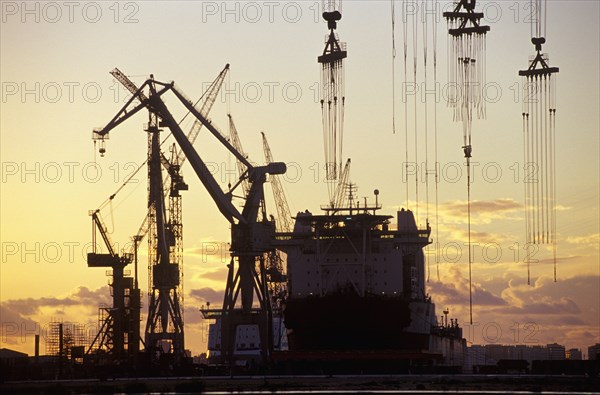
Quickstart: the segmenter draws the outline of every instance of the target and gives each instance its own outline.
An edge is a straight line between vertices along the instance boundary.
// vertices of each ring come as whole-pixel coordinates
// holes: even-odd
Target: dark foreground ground
[[[383,375],[349,376],[335,375],[337,376],[262,376],[151,378],[103,380],[25,381],[0,383],[0,394],[78,394],[135,393],[139,394],[154,393],[257,393],[329,393],[333,391],[339,393],[426,393],[431,394],[447,392],[488,393],[600,393],[600,378],[592,378],[581,376],[504,375]]]

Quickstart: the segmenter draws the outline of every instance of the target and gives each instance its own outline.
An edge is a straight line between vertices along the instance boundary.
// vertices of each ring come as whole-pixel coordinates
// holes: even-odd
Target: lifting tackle
[[[555,80],[560,68],[550,66],[548,55],[542,52],[542,45],[546,43],[546,1],[535,0],[534,17],[531,27],[531,42],[535,48],[536,54],[531,60],[527,69],[519,71],[519,75],[523,77],[522,113],[524,152],[525,190],[526,242],[528,247],[534,244],[548,244],[552,246],[554,265],[554,281],[556,281],[556,185],[555,174],[556,108],[556,97]],[[530,282],[530,263],[527,258],[527,269],[528,285]]]
[[[452,11],[442,13],[448,24],[448,33],[452,42],[449,47],[448,70],[450,84],[456,88],[449,94],[448,105],[454,109],[454,120],[462,122],[463,134],[463,151],[467,169],[468,260],[469,270],[469,291],[470,323],[473,324],[472,277],[471,224],[471,172],[470,168],[472,153],[472,127],[474,112],[479,119],[484,119],[486,115],[485,103],[482,92],[486,82],[486,67],[485,63],[486,41],[486,34],[491,28],[480,23],[484,16],[483,12],[475,12],[476,0],[459,0]]]
[[[318,57],[318,61],[321,65],[321,105],[324,141],[326,178],[329,190],[330,205],[334,204],[334,192],[338,178],[342,170],[341,166],[343,142],[345,96],[344,81],[344,60],[347,56],[346,43],[340,42],[336,33],[337,23],[342,17],[340,10],[341,5],[339,0],[328,0],[325,4],[325,8],[322,15],[330,31],[326,38],[325,46],[322,55]]]

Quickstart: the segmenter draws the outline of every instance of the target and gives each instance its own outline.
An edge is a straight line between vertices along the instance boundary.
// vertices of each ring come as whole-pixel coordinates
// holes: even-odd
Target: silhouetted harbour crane
[[[155,322],[158,327],[157,337],[146,336],[146,348],[151,352],[156,351],[157,345],[154,340],[170,340],[175,355],[183,351],[183,322],[176,312],[179,307],[174,292],[178,284],[178,267],[170,262],[168,228],[165,217],[162,176],[160,172],[160,133],[163,127],[169,128],[178,145],[189,161],[196,174],[215,202],[219,210],[232,225],[231,254],[232,260],[229,266],[228,278],[221,316],[222,324],[222,353],[224,360],[233,363],[235,337],[237,326],[245,324],[258,324],[261,341],[261,354],[265,361],[269,359],[272,348],[272,313],[265,278],[264,254],[270,249],[276,225],[266,217],[263,186],[267,174],[283,174],[286,170],[285,163],[270,163],[264,166],[253,166],[218,130],[174,84],[157,81],[151,75],[105,128],[94,131],[95,138],[100,141],[113,129],[144,108],[148,108],[150,120],[146,128],[150,136],[148,165],[149,179],[149,207],[154,208],[150,214],[154,257],[154,289],[156,293],[156,310],[150,305],[150,312],[156,311],[156,318],[147,325],[147,335],[154,333],[148,330]],[[172,92],[190,113],[205,126],[218,141],[246,166],[247,170],[229,192],[224,193],[160,97],[167,92]],[[233,191],[245,179],[249,179],[250,187],[242,212],[238,211],[231,201]],[[145,98],[138,94],[146,89],[150,91]],[[260,304],[258,308],[253,307],[254,295]],[[140,103],[133,105],[135,98]],[[163,323],[170,319],[168,326]]]
[[[156,240],[149,238],[149,304],[150,310],[146,328],[146,340],[154,345],[154,350],[160,353],[163,349],[163,341],[171,342],[172,350],[179,359],[183,354],[183,317],[181,313],[183,302],[183,251],[181,191],[188,189],[180,173],[181,166],[187,157],[173,145],[170,149],[169,159],[159,148],[155,156],[168,173],[163,180],[163,186],[158,188],[169,202],[167,211],[161,216],[168,219],[165,225],[165,232],[169,241],[168,248],[171,263],[179,268],[179,278],[171,281],[177,285],[170,298],[173,306],[178,305],[174,310],[171,305],[171,327],[166,331],[174,333],[163,336],[162,322],[169,322],[169,316],[163,313],[170,309],[159,305],[169,306],[169,298],[158,296],[154,284],[155,270],[152,262],[156,262]],[[156,234],[155,213],[154,207],[152,204],[136,235],[132,238],[133,242],[129,253],[124,253],[124,256],[135,257],[135,273],[132,290],[123,291],[121,285],[122,269],[113,270],[113,295],[131,294],[132,302],[137,308],[136,325],[128,324],[131,329],[128,338],[130,354],[135,354],[139,351],[140,335],[140,292],[137,279],[137,249],[142,239],[152,230],[152,234]],[[103,315],[100,331],[89,350],[115,347],[106,347],[104,343],[113,341],[115,327],[118,331],[120,318],[115,315],[123,309],[114,308],[103,310],[112,314]],[[207,116],[215,101],[229,68],[227,64],[196,104],[203,115]],[[141,90],[123,73],[117,67],[109,73],[133,95],[130,102],[140,103],[148,99],[148,95]],[[93,219],[104,238],[108,236],[100,216],[100,210],[107,204],[112,202],[115,197],[130,181],[137,172],[151,160],[150,154],[148,158],[97,210],[92,212]],[[202,123],[196,120],[186,136],[192,143],[197,138],[202,127]],[[102,136],[94,134],[94,143],[99,142],[101,155],[106,153],[105,143],[108,133]],[[95,257],[100,255],[95,252],[88,261],[97,264],[102,264]],[[155,167],[153,172],[157,174],[162,172]],[[172,292],[165,289],[164,294]],[[110,350],[109,355],[115,354]],[[166,139],[160,143],[161,147]],[[135,340],[136,345],[132,346]],[[116,320],[116,325],[112,322]]]
[[[97,267],[112,268],[111,292],[113,300],[112,307],[101,307],[99,311],[101,319],[100,329],[87,350],[87,354],[97,359],[104,358],[117,362],[132,364],[136,362],[136,358],[139,351],[140,339],[140,305],[141,295],[134,278],[124,275],[124,268],[131,263],[134,258],[133,254],[125,253],[119,256],[112,243],[108,234],[107,229],[99,214],[99,210],[90,212],[93,230],[92,237],[93,252],[87,254],[87,262],[89,267]],[[109,253],[99,253],[97,250],[96,235],[98,231]]]

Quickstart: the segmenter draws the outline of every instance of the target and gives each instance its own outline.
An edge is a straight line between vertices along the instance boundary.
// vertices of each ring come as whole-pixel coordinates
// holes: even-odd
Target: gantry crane
[[[244,324],[254,324],[258,326],[261,340],[261,353],[265,362],[270,358],[272,349],[272,312],[266,284],[264,254],[271,249],[271,244],[275,231],[274,221],[267,219],[264,201],[264,185],[267,174],[283,174],[287,170],[284,163],[270,163],[263,166],[253,166],[243,154],[239,152],[172,82],[166,83],[158,81],[151,75],[109,123],[102,129],[93,131],[95,139],[102,142],[110,131],[144,108],[149,110],[149,123],[146,129],[149,134],[149,204],[154,219],[151,230],[155,240],[153,262],[156,273],[154,287],[159,290],[158,303],[172,307],[161,309],[159,317],[164,328],[164,318],[171,318],[177,332],[177,318],[173,313],[178,306],[174,306],[171,294],[163,291],[171,291],[175,288],[178,277],[177,267],[169,262],[168,238],[166,234],[162,178],[160,174],[159,141],[160,128],[165,127],[169,129],[200,180],[225,218],[231,223],[231,256],[222,311],[222,355],[225,361],[233,364],[236,331],[238,326]],[[242,178],[226,193],[222,190],[161,98],[166,92],[172,92],[192,115],[205,126],[219,142],[247,167]],[[233,192],[246,178],[251,184],[241,213],[232,203]],[[170,338],[175,344],[175,339],[184,341],[181,322],[181,338]],[[258,308],[253,307],[254,295],[260,304]],[[146,347],[154,347],[147,337]],[[139,94],[148,90],[147,97]]]

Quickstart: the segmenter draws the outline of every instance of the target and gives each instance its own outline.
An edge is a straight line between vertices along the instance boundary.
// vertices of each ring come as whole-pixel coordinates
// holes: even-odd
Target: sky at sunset
[[[117,66],[138,85],[152,73],[160,81],[174,81],[190,98],[198,98],[228,62],[232,69],[209,117],[224,133],[228,132],[227,113],[232,113],[246,153],[254,163],[264,162],[260,132],[266,133],[275,159],[289,164],[283,183],[292,213],[308,209],[314,213],[327,201],[320,108],[318,101],[320,71],[317,62],[327,29],[320,16],[321,1],[246,2],[198,1],[40,2],[1,1],[0,50],[0,159],[2,167],[0,206],[1,275],[0,280],[1,346],[33,354],[33,335],[43,332],[52,319],[85,324],[94,332],[99,305],[111,303],[106,270],[87,267],[85,259],[91,243],[91,223],[88,211],[99,207],[146,158],[147,141],[143,126],[148,117],[143,111],[110,133],[105,158],[96,153],[91,137],[93,128],[105,126],[128,98],[128,93],[108,72]],[[469,325],[466,200],[466,176],[462,148],[462,130],[441,96],[437,105],[439,221],[435,222],[434,182],[420,179],[418,223],[423,227],[429,218],[434,244],[428,248],[428,290],[440,313],[445,307],[460,321],[469,344],[545,344],[555,342],[587,351],[587,346],[600,342],[600,79],[600,1],[548,0],[546,43],[543,50],[560,70],[557,80],[556,171],[557,193],[557,282],[553,275],[554,263],[551,245],[541,245],[534,250],[525,248],[523,137],[518,70],[526,68],[535,48],[530,43],[529,1],[480,1],[491,30],[487,36],[487,119],[474,121],[472,191],[473,293],[473,325]],[[396,61],[392,61],[391,1],[344,0],[338,34],[347,45],[344,155],[352,158],[351,178],[361,199],[379,189],[383,212],[392,215],[405,205],[408,187],[410,209],[417,211],[414,179],[403,177],[405,153],[403,87],[403,52],[402,1],[396,1]],[[182,170],[190,191],[183,192],[185,325],[186,345],[195,355],[206,350],[207,326],[197,309],[207,301],[219,306],[225,284],[229,226],[188,164]],[[101,213],[120,250],[137,231],[146,211],[146,169],[142,169]],[[235,160],[204,130],[194,145],[223,187],[236,177]],[[437,23],[438,82],[442,88],[447,81],[447,23],[440,18]],[[141,248],[140,284],[147,313],[146,243]],[[177,119],[186,113],[172,94],[165,100]],[[395,68],[396,130],[393,134],[392,64]],[[428,105],[429,142],[433,141],[433,104]],[[417,117],[421,137],[425,114],[420,106]],[[527,284],[527,254],[531,259],[531,283]],[[269,212],[276,213],[266,184]],[[438,2],[439,11],[448,9],[448,2]],[[417,42],[419,57],[423,48],[422,35]],[[420,155],[419,170],[426,172]]]

